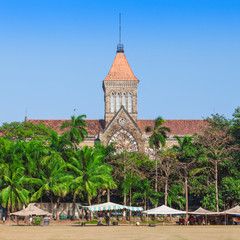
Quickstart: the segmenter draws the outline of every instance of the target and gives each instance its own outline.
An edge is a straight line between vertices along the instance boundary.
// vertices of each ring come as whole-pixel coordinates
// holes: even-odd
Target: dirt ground
[[[79,239],[90,240],[94,239],[101,240],[120,240],[118,239],[140,240],[144,239],[157,240],[207,240],[240,240],[240,226],[159,226],[155,227],[141,226],[100,226],[45,226],[46,227],[38,226],[12,226],[0,225],[0,239],[3,240],[49,240],[64,240]]]

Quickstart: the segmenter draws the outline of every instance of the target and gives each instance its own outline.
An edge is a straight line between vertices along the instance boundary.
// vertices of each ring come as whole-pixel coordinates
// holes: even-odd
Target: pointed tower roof
[[[105,81],[139,81],[133,73],[131,69],[124,53],[122,49],[120,52],[118,48],[118,50],[116,56],[109,72],[107,76],[104,80]]]

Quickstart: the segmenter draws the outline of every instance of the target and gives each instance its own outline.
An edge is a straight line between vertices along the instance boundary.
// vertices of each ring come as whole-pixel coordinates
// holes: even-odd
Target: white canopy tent
[[[153,215],[175,215],[186,214],[186,211],[182,211],[168,207],[168,206],[162,205],[162,206],[152,209],[141,212],[144,214]]]
[[[85,210],[88,210],[93,212],[98,211],[105,211],[124,210],[137,211],[141,211],[144,209],[140,207],[134,207],[126,206],[110,202],[106,202],[106,203],[94,205],[88,206],[79,206],[79,208],[81,208]]]
[[[192,212],[187,212],[191,215],[218,215],[222,213],[218,212],[214,212],[204,209],[201,207],[198,208],[198,209]]]
[[[240,206],[236,205],[238,206],[232,208],[228,210],[226,210],[220,213],[224,214],[235,215],[240,215]]]

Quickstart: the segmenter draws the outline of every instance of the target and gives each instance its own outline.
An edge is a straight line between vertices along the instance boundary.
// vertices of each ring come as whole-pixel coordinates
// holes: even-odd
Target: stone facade
[[[133,118],[135,122],[137,119],[137,93],[138,81],[104,81],[103,84],[104,95],[105,107],[105,119],[106,125],[108,124],[115,115],[119,109],[118,108],[117,103],[117,99],[118,93],[120,97],[119,99],[120,103],[120,107],[123,106],[123,98],[125,94],[125,109],[128,110],[130,106],[129,105],[129,94],[131,94],[132,98],[132,111],[130,112],[129,113],[132,118]],[[114,105],[114,111],[111,112],[111,98],[113,93],[114,95],[114,100],[115,98]]]
[[[116,148],[118,152],[125,151],[133,152],[135,151],[139,151],[144,152],[145,146],[144,148],[145,142],[145,140],[144,135],[134,120],[126,110],[123,105],[110,122],[105,129],[103,133],[100,134],[100,141],[105,145],[107,145],[111,143],[115,143],[115,148]]]

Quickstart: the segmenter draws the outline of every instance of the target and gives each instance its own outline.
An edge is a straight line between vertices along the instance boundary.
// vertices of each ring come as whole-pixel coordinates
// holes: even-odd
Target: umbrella
[[[33,205],[35,204],[32,203],[28,205],[28,207],[20,211],[12,213],[9,215],[18,216],[51,216],[52,214],[39,208]]]

